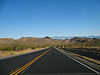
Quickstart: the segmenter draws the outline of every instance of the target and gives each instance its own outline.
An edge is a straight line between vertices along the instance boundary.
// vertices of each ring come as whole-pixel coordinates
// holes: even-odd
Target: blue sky
[[[79,36],[96,35],[100,35],[100,0],[0,0],[0,38],[6,37],[9,38],[9,37],[14,38],[18,38],[27,36],[38,37],[43,37],[48,35],[49,36]]]

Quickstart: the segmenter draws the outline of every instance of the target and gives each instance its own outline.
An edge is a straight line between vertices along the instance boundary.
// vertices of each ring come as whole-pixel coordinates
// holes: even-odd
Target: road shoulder
[[[76,56],[73,54],[64,50],[56,48],[57,50],[61,52],[65,55],[72,57],[71,58],[76,60],[88,66],[92,69],[98,74],[100,74],[100,65],[94,63],[80,57]]]

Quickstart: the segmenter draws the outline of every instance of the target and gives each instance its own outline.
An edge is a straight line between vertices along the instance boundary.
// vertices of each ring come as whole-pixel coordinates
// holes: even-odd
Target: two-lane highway
[[[62,75],[71,74],[78,74],[76,75],[80,74],[78,75],[82,74],[91,75],[89,74],[93,75],[97,73],[92,70],[78,63],[70,58],[66,56],[62,53],[60,52],[55,48],[50,48],[48,49],[43,51],[38,53],[39,52],[35,53],[36,54],[38,55],[34,58],[30,57],[33,58],[25,64],[24,64],[17,69],[12,72],[10,72],[10,75],[20,75],[18,74],[25,75],[29,75],[40,74],[44,74],[42,75],[47,74],[52,74],[50,75],[54,74],[53,75],[57,74],[61,75],[62,73]],[[18,61],[18,62],[22,62],[20,61],[22,60]],[[34,56],[34,53],[33,55],[30,56]],[[25,60],[25,59],[26,58],[22,59]],[[17,63],[16,61],[15,65]]]
[[[12,56],[13,57],[9,57],[2,59],[0,59],[0,75],[10,75],[10,73],[11,73],[22,67],[24,65],[31,61],[41,54],[48,50],[49,49],[45,49],[35,52],[33,52],[25,54]]]
[[[57,50],[53,48],[52,48],[45,56],[40,59],[30,66],[27,70],[22,73],[23,74],[60,74],[63,73],[63,74],[67,73],[65,74],[70,73],[80,73],[83,74],[81,73],[87,74],[85,73],[95,74],[95,72],[94,72],[86,67],[85,67],[82,65],[76,62],[68,57],[64,55],[60,52]]]

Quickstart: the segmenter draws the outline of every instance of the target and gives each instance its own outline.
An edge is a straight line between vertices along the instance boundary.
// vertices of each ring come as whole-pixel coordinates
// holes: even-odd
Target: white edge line
[[[62,53],[75,61],[80,64],[93,71],[98,74],[100,74],[99,72],[88,66],[79,61],[75,59],[70,56],[67,56],[69,55],[65,52],[62,52],[60,49],[56,48],[56,49]]]

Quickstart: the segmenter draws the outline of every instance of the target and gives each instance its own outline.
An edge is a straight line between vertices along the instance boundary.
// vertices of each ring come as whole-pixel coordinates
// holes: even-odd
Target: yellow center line
[[[46,51],[35,58],[34,59],[23,66],[15,71],[9,74],[12,75],[17,75],[26,69],[36,61],[46,54],[46,53],[50,50]]]

